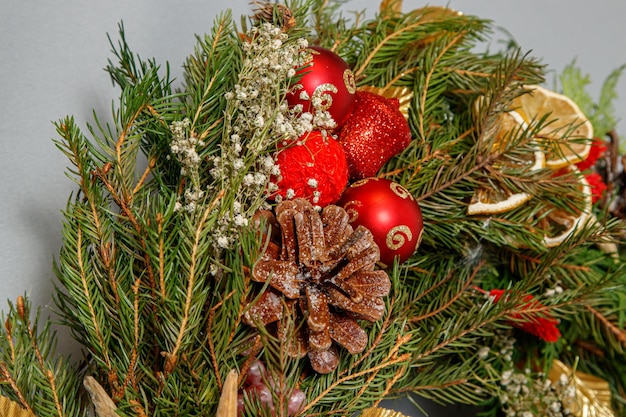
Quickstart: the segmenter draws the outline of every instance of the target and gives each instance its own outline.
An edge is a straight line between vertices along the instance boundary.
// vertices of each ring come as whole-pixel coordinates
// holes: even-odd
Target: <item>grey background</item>
[[[61,243],[61,212],[75,186],[65,175],[66,160],[51,142],[56,134],[51,121],[73,114],[81,127],[92,120],[92,109],[100,115],[108,115],[117,93],[103,69],[111,55],[106,33],[116,39],[118,22],[123,21],[131,48],[143,58],[156,58],[157,62],[169,61],[174,75],[180,78],[182,63],[195,44],[194,34],[207,33],[215,16],[227,7],[232,8],[235,16],[250,13],[251,7],[248,0],[213,1],[209,0],[152,0],[89,2],[80,0],[40,1],[33,0],[19,1],[0,0],[0,310],[5,308],[7,299],[14,300],[20,294],[28,293],[34,304],[46,308],[51,302],[52,261]],[[551,86],[554,75],[574,59],[593,80],[591,90],[596,96],[602,82],[611,71],[626,62],[626,2],[619,0],[517,0],[451,0],[428,2],[432,5],[447,5],[462,12],[493,20],[496,26],[505,28],[524,49],[541,58],[550,67],[549,80]],[[344,10],[367,10],[370,16],[378,10],[379,0],[352,1],[345,5]],[[616,107],[621,118],[626,114],[626,79],[619,84],[620,98]],[[425,1],[404,0],[404,10],[425,6]],[[72,345],[62,333],[62,350],[73,351]],[[626,125],[620,121],[618,132],[625,133]],[[408,412],[415,416],[422,414],[407,407]]]

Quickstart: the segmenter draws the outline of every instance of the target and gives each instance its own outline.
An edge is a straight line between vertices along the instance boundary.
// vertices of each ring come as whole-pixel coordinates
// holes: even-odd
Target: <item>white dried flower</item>
[[[227,237],[223,236],[219,236],[217,239],[217,243],[219,246],[220,247],[224,249],[228,249],[229,247],[229,240]]]
[[[248,219],[243,216],[240,214],[239,214],[234,217],[234,224],[239,227],[248,225]]]
[[[487,358],[490,352],[490,348],[487,346],[483,346],[478,350],[477,355],[479,359],[483,359],[483,360]]]

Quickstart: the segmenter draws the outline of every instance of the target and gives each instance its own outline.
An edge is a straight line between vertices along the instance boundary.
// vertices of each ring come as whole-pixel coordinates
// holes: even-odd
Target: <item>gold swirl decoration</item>
[[[366,184],[371,181],[378,181],[378,178],[366,178],[364,179],[358,180],[352,183],[349,188],[353,188],[360,187]]]
[[[314,101],[313,104],[316,110],[326,111],[332,106],[333,100],[331,93],[337,94],[338,90],[336,86],[330,83],[325,83],[319,85],[315,90],[312,95],[312,100],[316,100],[319,100],[320,104],[316,106]]]
[[[611,405],[611,394],[608,382],[598,377],[577,371],[555,359],[549,374],[549,379],[554,383],[558,382],[563,374],[574,384],[576,391],[576,396],[571,400],[563,405],[571,410],[572,414],[577,417],[615,417]]]
[[[412,240],[413,236],[411,231],[409,227],[405,225],[400,225],[394,227],[390,229],[386,236],[386,246],[392,250],[396,250],[404,246],[407,242]]]
[[[350,94],[354,94],[355,93],[357,88],[354,74],[351,69],[346,69],[343,74],[343,79],[345,86],[347,90]]]
[[[391,190],[398,196],[403,199],[413,199],[413,197],[404,187],[397,183],[391,181],[390,186]]]
[[[342,205],[349,217],[349,222],[351,223],[355,221],[358,217],[359,216],[359,212],[357,208],[362,206],[362,202],[355,200],[351,200]]]

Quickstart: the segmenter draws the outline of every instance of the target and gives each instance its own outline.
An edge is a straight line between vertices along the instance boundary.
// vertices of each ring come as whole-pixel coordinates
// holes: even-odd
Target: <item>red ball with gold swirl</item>
[[[309,48],[311,60],[296,73],[302,76],[297,83],[291,87],[286,99],[291,107],[301,103],[304,112],[314,113],[318,110],[328,111],[337,125],[336,128],[341,127],[351,114],[355,98],[356,88],[354,75],[346,62],[336,53],[324,48],[314,46]]]
[[[408,260],[418,247],[421,241],[423,229],[423,220],[421,210],[417,202],[408,190],[396,182],[380,178],[367,178],[354,183],[345,190],[338,204],[343,207],[350,216],[350,223],[354,226],[363,225],[370,230],[380,250],[380,262],[387,266],[391,266],[396,258],[400,264]]]

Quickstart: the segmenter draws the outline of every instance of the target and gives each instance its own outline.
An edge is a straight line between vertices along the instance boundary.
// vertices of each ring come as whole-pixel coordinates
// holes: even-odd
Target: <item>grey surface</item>
[[[81,126],[92,119],[92,108],[100,115],[108,114],[117,92],[102,69],[111,55],[106,33],[116,36],[118,22],[123,20],[130,46],[144,58],[155,57],[158,62],[170,61],[174,75],[180,76],[183,59],[193,50],[194,34],[208,32],[215,16],[226,7],[232,8],[236,16],[250,12],[249,0],[218,2],[207,0],[187,0],[177,1],[153,0],[92,2],[69,0],[53,2],[31,0],[22,2],[1,0],[0,16],[0,181],[0,309],[4,308],[6,299],[14,300],[19,294],[28,293],[36,305],[48,306],[51,301],[52,260],[61,246],[61,212],[74,186],[64,175],[66,161],[50,140],[56,136],[52,122],[69,114],[74,115]],[[597,94],[601,83],[613,69],[626,62],[626,26],[622,23],[626,12],[626,1],[541,0],[509,1],[502,0],[430,1],[449,6],[465,13],[491,19],[509,32],[523,48],[542,58],[552,71],[557,72],[574,59],[593,78],[592,91]],[[367,9],[370,15],[377,10],[379,1],[352,1],[346,5],[346,9]],[[618,114],[626,115],[626,79],[619,86]],[[404,0],[404,10],[424,6],[422,1]],[[619,131],[624,134],[626,126],[620,122]],[[62,342],[66,350],[71,350],[70,343]],[[430,415],[445,415],[437,410]],[[459,414],[456,408],[448,412]]]

